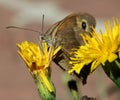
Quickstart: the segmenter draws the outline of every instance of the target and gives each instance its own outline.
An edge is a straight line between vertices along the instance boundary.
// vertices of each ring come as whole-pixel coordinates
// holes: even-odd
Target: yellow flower
[[[53,92],[53,89],[47,78],[49,77],[46,75],[50,73],[50,72],[48,73],[48,70],[50,66],[50,64],[52,60],[52,58],[55,54],[56,53],[60,50],[60,47],[58,47],[55,51],[53,47],[54,46],[48,46],[47,43],[43,42],[41,45],[41,49],[37,44],[27,42],[27,41],[23,42],[21,44],[17,44],[17,46],[18,46],[20,50],[18,52],[21,57],[22,57],[26,64],[29,70],[33,76],[36,76],[41,78],[46,86],[50,92]]]
[[[102,33],[98,34],[95,29],[91,34],[92,37],[91,38],[88,34],[82,35],[83,39],[84,39],[85,45],[79,47],[79,49],[77,49],[71,53],[75,56],[73,57],[71,57],[71,59],[70,63],[72,66],[72,67],[68,72],[68,73],[72,73],[74,71],[78,74],[80,74],[81,69],[86,65],[91,64],[91,67],[90,72],[93,72],[98,66],[102,64],[104,66],[106,61],[111,62],[112,62],[116,59],[118,58],[118,54],[116,53],[120,52],[120,23],[119,25],[118,21],[114,21],[113,27],[111,23],[106,23],[105,26],[105,33],[101,32]]]

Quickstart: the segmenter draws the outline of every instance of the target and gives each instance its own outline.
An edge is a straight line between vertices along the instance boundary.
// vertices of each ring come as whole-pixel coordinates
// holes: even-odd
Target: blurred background
[[[39,38],[39,34],[34,32],[27,31],[15,29],[6,29],[6,27],[12,25],[27,28],[36,30],[41,32],[41,25],[42,17],[43,13],[45,15],[44,28],[44,32],[46,32],[49,27],[53,24],[62,19],[71,13],[78,12],[86,12],[91,14],[96,18],[97,22],[97,29],[103,29],[103,21],[108,19],[112,20],[113,16],[115,18],[120,18],[120,1],[118,0],[65,0],[0,0],[0,100],[40,100],[38,95],[36,86],[32,77],[28,71],[25,64],[24,63],[17,53],[18,48],[16,47],[16,43],[20,43],[23,41],[27,40],[33,42],[37,42],[38,44]],[[118,94],[117,96],[118,93],[113,91],[109,91],[109,89],[115,86],[113,82],[109,79],[108,79],[101,68],[98,68],[95,72],[88,77],[88,80],[86,85],[85,86],[81,86],[81,95],[86,95],[88,96],[97,98],[97,100],[117,100]],[[53,63],[52,71],[53,69],[52,78],[52,79],[55,85],[57,93],[57,97],[56,100],[72,100],[67,88],[63,81],[64,74],[62,72],[60,68]]]

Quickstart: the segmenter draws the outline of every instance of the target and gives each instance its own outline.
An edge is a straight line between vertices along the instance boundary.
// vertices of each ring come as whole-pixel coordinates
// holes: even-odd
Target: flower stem
[[[38,90],[39,95],[41,99],[42,100],[55,100],[56,95],[55,94],[55,89],[53,84],[51,80],[49,79],[48,79],[52,87],[53,87],[54,91],[52,91],[52,92],[48,90],[48,89],[44,83],[41,77],[37,77],[36,79],[36,83]]]

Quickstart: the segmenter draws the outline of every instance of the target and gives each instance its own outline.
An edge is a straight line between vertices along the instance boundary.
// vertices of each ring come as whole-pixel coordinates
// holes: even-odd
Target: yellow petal
[[[112,53],[108,58],[108,61],[111,62],[112,62],[116,59],[117,59],[118,56],[116,54]]]
[[[51,92],[55,91],[54,90],[47,77],[45,74],[46,73],[42,70],[41,69],[39,73],[40,77],[41,79],[42,77],[43,83],[43,85],[44,83],[50,92]]]

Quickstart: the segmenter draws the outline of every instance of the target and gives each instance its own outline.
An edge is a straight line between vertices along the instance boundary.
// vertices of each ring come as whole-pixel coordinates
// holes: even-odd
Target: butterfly
[[[87,13],[74,13],[69,15],[60,21],[56,23],[50,28],[48,30],[45,34],[41,35],[40,39],[45,41],[50,45],[54,45],[54,47],[56,47],[60,45],[62,46],[62,49],[57,53],[55,58],[53,60],[59,67],[65,71],[69,70],[71,67],[70,63],[69,65],[70,57],[70,52],[71,52],[73,48],[77,48],[82,45],[84,45],[84,42],[80,34],[90,34],[90,32],[92,32],[96,25],[96,21],[94,17],[91,15]],[[87,76],[89,73],[90,68],[89,67],[87,68],[82,70],[81,74],[78,75],[78,74],[74,72],[75,76],[76,76],[83,79],[83,84],[87,83],[86,82]]]
[[[87,13],[74,13],[69,15],[60,21],[54,24],[50,27],[46,33],[44,33],[40,34],[40,42],[44,41],[47,42],[48,45],[51,45],[55,47],[62,46],[62,49],[58,52],[53,60],[62,70],[66,71],[70,69],[71,67],[70,63],[69,65],[70,57],[70,52],[71,52],[73,48],[77,48],[82,45],[84,45],[84,42],[80,34],[89,34],[90,36],[90,32],[92,32],[96,25],[96,21],[94,17],[91,15]],[[90,69],[89,65],[82,69],[80,74],[78,74],[74,72],[74,75],[82,79],[82,83],[85,84],[86,82],[87,77],[90,71]],[[39,31],[31,30],[33,29],[22,28],[14,26],[9,26],[6,28],[14,28],[26,30],[33,31],[39,33]],[[43,31],[43,21],[42,23],[42,33]]]

